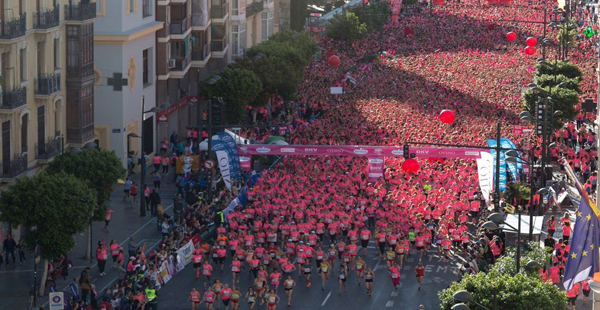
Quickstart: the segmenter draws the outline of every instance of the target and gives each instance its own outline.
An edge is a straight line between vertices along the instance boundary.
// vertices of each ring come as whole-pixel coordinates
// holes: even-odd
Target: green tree
[[[536,75],[563,75],[570,79],[575,79],[580,80],[582,76],[582,73],[578,66],[572,63],[563,61],[553,61],[547,65],[537,64],[536,66],[537,72],[536,70]]]
[[[285,45],[297,50],[301,55],[304,59],[307,65],[313,55],[318,51],[318,46],[316,42],[308,33],[304,32],[299,32],[287,29],[279,32],[271,36],[267,42],[271,43],[277,43]]]
[[[538,75],[534,76],[533,82],[537,85],[542,87],[557,86],[563,82],[564,87],[575,91],[580,94],[580,86],[579,84],[580,80],[576,78],[569,78],[561,74],[553,75],[545,74],[541,74],[543,75]]]
[[[297,31],[303,31],[308,13],[307,0],[291,0],[290,5],[290,29]]]
[[[574,118],[576,114],[575,111],[574,106],[578,104],[579,100],[579,94],[574,90],[566,88],[554,87],[551,88],[552,92],[549,92],[550,88],[541,87],[542,91],[536,92],[528,90],[523,93],[523,109],[529,111],[530,115],[535,115],[538,100],[547,96],[551,95],[552,101],[552,110],[554,111],[559,110],[563,112],[562,119],[570,119]],[[557,117],[553,117],[553,128],[557,129],[562,127],[562,121]]]
[[[207,94],[209,98],[219,97],[223,97],[225,102],[226,118],[228,124],[239,124],[243,123],[246,111],[246,106],[254,102],[259,93],[262,91],[262,84],[259,78],[251,71],[244,69],[227,66],[223,71],[219,73],[220,79],[214,85],[204,84],[205,88],[202,92]]]
[[[520,259],[521,273],[534,277],[538,277],[537,268],[527,268],[526,264],[531,261],[535,261],[540,266],[547,265],[550,261],[551,257],[550,248],[541,248],[539,244],[540,243],[530,242],[525,247]],[[512,247],[509,247],[503,256],[499,258],[495,264],[491,266],[489,274],[492,278],[503,274],[514,275],[516,272],[516,263],[515,259],[516,249]]]
[[[350,10],[358,17],[360,22],[366,24],[368,32],[377,31],[381,30],[383,26],[389,18],[391,11],[387,2],[380,1],[371,3],[371,2],[366,5],[362,6],[357,6]]]
[[[114,187],[120,179],[125,177],[125,171],[120,160],[113,151],[108,151],[104,150],[100,151],[93,149],[75,153],[72,152],[64,156],[64,171],[69,174],[73,175],[96,191],[96,203],[93,212],[93,221],[103,221],[106,213],[106,207],[105,203],[109,200]],[[48,166],[47,171],[50,175],[63,172],[63,165],[62,160],[55,160]],[[92,241],[88,239],[87,249],[85,255],[88,259]],[[88,229],[91,230],[91,224]]]
[[[50,175],[44,172],[34,177],[21,178],[0,196],[0,220],[9,223],[14,227],[21,225],[29,229],[24,238],[25,245],[32,250],[39,245],[41,250],[41,256],[44,260],[44,269],[41,279],[39,291],[40,296],[44,295],[47,272],[48,260],[56,258],[72,250],[75,246],[75,241],[73,235],[83,232],[90,222],[90,215],[96,204],[96,198],[95,191],[84,182],[71,175],[61,172]]]
[[[441,310],[450,310],[455,303],[453,299],[453,294],[460,290],[466,290],[470,292],[474,300],[486,307],[492,310],[494,296],[496,296],[497,305],[496,310],[566,310],[566,304],[567,300],[566,295],[550,282],[542,281],[538,276],[532,276],[522,273],[513,276],[507,273],[496,275],[488,274],[481,272],[473,275],[466,275],[460,282],[451,284],[450,288],[440,291],[438,294]]]
[[[330,19],[326,29],[326,35],[330,38],[341,41],[345,41],[350,42],[355,40],[359,40],[365,38],[367,34],[367,25],[361,22],[355,14],[351,12],[343,12],[340,14],[336,14]]]

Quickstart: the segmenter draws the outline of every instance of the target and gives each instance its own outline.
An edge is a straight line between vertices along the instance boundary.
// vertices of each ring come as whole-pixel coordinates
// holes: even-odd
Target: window
[[[22,16],[23,14],[26,10],[26,0],[19,0],[19,16]]]
[[[25,48],[20,50],[19,61],[19,70],[21,82],[23,82],[27,81],[27,49]]]
[[[246,40],[246,33],[245,24],[238,25],[240,26],[234,25],[232,27],[232,54],[235,56],[241,56],[244,52]]]
[[[70,37],[68,38],[67,51],[67,70],[69,71],[76,70],[80,66],[79,62],[80,56],[80,43],[78,38],[76,37]]]
[[[166,25],[169,25],[171,22],[171,8],[172,7],[168,6],[166,8],[166,16],[165,21]]]
[[[22,153],[23,153],[27,152],[28,148],[28,124],[29,114],[27,113],[22,116],[21,129],[21,145]]]
[[[107,0],[96,0],[96,7],[97,15],[100,16],[105,16],[105,1]]]
[[[38,78],[42,76],[44,64],[44,54],[45,56],[44,50],[44,46],[43,42],[38,42],[37,45],[37,73],[36,75]]]
[[[185,57],[185,49],[184,42],[182,41],[173,41],[175,42],[171,42],[171,54],[173,57],[174,58],[181,58]]]
[[[54,42],[54,67],[55,69],[59,69],[60,67],[60,38],[57,38],[53,40]]]
[[[152,84],[152,74],[151,70],[152,62],[152,52],[151,47],[147,49],[143,50],[143,84],[144,86],[148,86]]]
[[[147,17],[152,15],[151,4],[151,0],[143,0],[143,17]]]
[[[135,8],[135,1],[137,0],[129,0],[129,13],[134,12]]]
[[[268,12],[264,12],[262,13],[261,14],[261,41],[266,41],[272,35],[273,27],[273,17],[272,13]]]
[[[167,64],[171,58],[171,43],[167,43],[166,46],[166,58]]]
[[[238,0],[232,0],[231,4],[232,6],[232,15],[236,16],[240,13],[238,13],[239,9],[239,4]]]
[[[267,12],[263,12],[262,14],[261,12],[261,41],[266,41],[268,38],[268,14]]]

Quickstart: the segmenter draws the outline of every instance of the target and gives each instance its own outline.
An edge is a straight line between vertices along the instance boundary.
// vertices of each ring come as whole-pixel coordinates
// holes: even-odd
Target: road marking
[[[323,307],[326,303],[330,297],[333,289],[328,293],[328,294],[321,305]]]
[[[386,307],[388,308],[393,307],[394,303],[394,301],[390,301],[392,300],[388,301],[387,300]]]
[[[399,291],[395,290],[397,291],[393,291],[391,294],[392,297],[397,297],[399,293]]]
[[[380,258],[377,262],[377,263],[373,269],[373,273],[374,272],[378,269],[379,265],[382,260]]]

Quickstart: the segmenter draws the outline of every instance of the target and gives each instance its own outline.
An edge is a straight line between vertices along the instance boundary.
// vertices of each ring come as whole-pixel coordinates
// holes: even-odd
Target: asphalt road
[[[291,308],[286,307],[286,301],[281,283],[278,294],[281,300],[276,309],[342,309],[346,310],[357,309],[378,309],[398,309],[417,310],[422,303],[427,310],[440,308],[436,292],[446,288],[452,281],[457,280],[456,271],[457,260],[446,262],[432,253],[423,259],[423,263],[426,268],[423,287],[420,292],[414,274],[414,270],[418,261],[416,254],[412,253],[402,270],[399,290],[394,291],[385,261],[379,258],[373,246],[370,244],[365,262],[376,271],[372,297],[368,296],[363,284],[359,287],[353,270],[348,273],[347,290],[340,295],[338,291],[338,283],[334,273],[325,284],[325,290],[321,290],[321,284],[315,269],[311,278],[312,287],[306,288],[304,280],[299,281],[296,271],[293,277],[297,285],[293,292]],[[194,272],[190,264],[159,290],[159,309],[180,310],[186,310],[192,308],[187,300],[189,292],[194,285],[203,295],[203,282],[196,280]],[[253,278],[247,269],[241,272],[240,291],[244,294],[251,285]],[[213,272],[213,278],[217,278],[231,286],[231,273],[227,268],[230,258],[228,258],[224,272],[217,271]],[[249,309],[245,300],[240,303],[240,309]],[[265,309],[265,305],[255,307],[255,309]],[[337,260],[334,272],[339,266]],[[205,305],[201,304],[200,309],[205,309]]]

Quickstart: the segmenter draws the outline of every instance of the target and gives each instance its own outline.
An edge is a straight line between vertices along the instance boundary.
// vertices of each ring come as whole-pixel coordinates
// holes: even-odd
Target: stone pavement
[[[65,281],[61,275],[56,281],[56,287],[58,291],[66,291],[74,277],[78,277],[85,267],[91,267],[92,282],[95,286],[98,292],[102,292],[116,280],[118,275],[116,269],[112,269],[112,260],[110,256],[105,270],[106,276],[100,278],[95,257],[95,246],[99,240],[104,240],[107,244],[113,239],[120,244],[127,254],[129,237],[133,236],[138,243],[145,243],[148,249],[155,247],[163,235],[157,229],[156,219],[147,212],[145,217],[140,216],[139,199],[133,207],[130,203],[123,202],[124,194],[122,185],[116,185],[108,205],[114,211],[112,215],[108,234],[104,229],[104,222],[94,222],[92,228],[93,260],[83,259],[86,249],[87,232],[83,234],[75,236],[76,244],[75,248],[67,256],[73,263],[73,268],[69,270],[69,274]],[[27,309],[29,295],[32,288],[34,273],[33,253],[27,251],[25,263],[5,265],[0,269],[0,310],[8,310]],[[173,183],[173,173],[171,169],[168,175],[163,177],[162,187],[160,193],[166,211],[172,208],[172,203],[176,193],[176,189]],[[48,287],[45,296],[37,298],[37,306],[44,306],[48,309]],[[43,270],[43,260],[37,266],[37,280],[39,286]],[[130,176],[133,181],[140,185],[140,173]],[[149,173],[146,177],[146,183],[152,190],[152,178]],[[147,168],[151,172],[155,169],[151,166]]]

